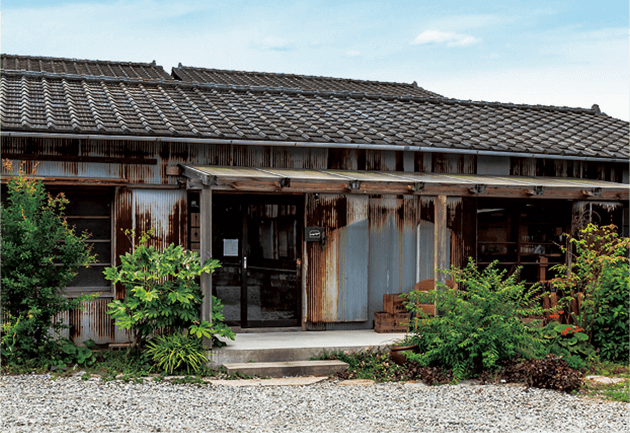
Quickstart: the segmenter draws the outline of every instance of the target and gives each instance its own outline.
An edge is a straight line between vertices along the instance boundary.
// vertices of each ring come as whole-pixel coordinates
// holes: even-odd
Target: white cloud
[[[262,40],[262,45],[266,48],[270,50],[277,51],[286,51],[291,50],[295,48],[293,41],[286,39],[274,37],[267,37]]]
[[[361,56],[361,53],[358,51],[351,50],[351,51],[346,52],[346,56],[349,57],[357,57]]]
[[[435,30],[426,30],[419,35],[412,43],[416,44],[445,43],[448,46],[470,46],[481,42],[481,39],[470,35],[448,32],[443,32]]]

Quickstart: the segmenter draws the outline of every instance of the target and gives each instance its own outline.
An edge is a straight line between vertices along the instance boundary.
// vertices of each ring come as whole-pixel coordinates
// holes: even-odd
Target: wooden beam
[[[212,190],[208,187],[204,187],[200,193],[200,219],[201,223],[200,230],[200,253],[202,263],[212,258]],[[201,274],[200,282],[203,300],[202,298],[201,320],[212,322],[212,274]]]

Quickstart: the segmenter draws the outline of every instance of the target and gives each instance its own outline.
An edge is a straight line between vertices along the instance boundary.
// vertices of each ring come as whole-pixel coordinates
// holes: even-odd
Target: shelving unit
[[[521,265],[521,278],[529,282],[547,280],[549,267],[564,262],[565,256],[561,249],[565,242],[562,235],[570,229],[565,226],[571,211],[570,203],[559,207],[556,202],[552,207],[544,202],[533,202],[529,203],[489,200],[479,202],[478,213],[478,226],[477,261],[478,265],[485,266],[498,259],[499,266],[511,271]]]

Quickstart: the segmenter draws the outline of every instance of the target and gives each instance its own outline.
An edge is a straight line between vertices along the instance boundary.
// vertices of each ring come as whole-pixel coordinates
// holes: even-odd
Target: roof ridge
[[[186,68],[204,71],[217,72],[227,72],[245,75],[270,75],[288,77],[308,78],[333,80],[337,81],[354,82],[381,84],[391,84],[417,88],[426,90],[420,87],[413,83],[408,83],[389,81],[383,81],[359,79],[335,77],[300,74],[286,73],[269,72],[255,71],[242,71],[226,69],[210,68],[191,66],[187,66],[180,64],[172,69],[179,69]]]
[[[364,98],[374,100],[428,102],[438,104],[498,107],[509,108],[558,111],[563,112],[575,112],[610,117],[606,114],[601,112],[596,104],[590,108],[544,105],[519,104],[498,102],[464,100],[452,98],[405,95],[376,94],[361,92],[320,90],[308,90],[292,88],[240,85],[232,85],[161,79],[155,79],[145,80],[141,78],[133,78],[55,73],[43,71],[2,70],[0,75],[16,76],[62,78],[76,80],[97,81],[141,84],[146,85],[163,85],[177,87],[200,88],[235,91],[246,91],[276,93],[342,97],[351,98]]]
[[[36,56],[15,54],[1,53],[0,57],[17,57],[26,60],[26,59],[39,60],[48,60],[80,62],[97,63],[104,63],[122,65],[133,66],[160,67],[154,59],[151,63],[146,62],[135,62],[117,61],[93,59],[82,59],[61,57],[43,56]]]

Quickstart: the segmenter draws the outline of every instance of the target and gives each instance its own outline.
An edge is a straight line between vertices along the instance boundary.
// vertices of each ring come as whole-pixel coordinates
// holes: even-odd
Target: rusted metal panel
[[[328,148],[327,162],[327,169],[338,169],[355,170],[364,169],[365,165],[364,163],[362,168],[359,167],[359,157],[360,149]]]
[[[119,257],[132,250],[132,244],[128,236],[125,235],[124,231],[134,229],[133,222],[133,190],[122,187],[117,189],[114,202],[114,234],[116,266],[121,264]],[[115,299],[123,299],[125,296],[125,289],[120,283],[115,286]]]
[[[318,323],[336,321],[338,309],[338,263],[337,259],[339,228],[346,226],[346,201],[343,195],[333,195],[327,194],[318,196],[307,195],[306,214],[306,226],[326,227],[326,240],[322,243],[310,242],[306,244],[306,253],[307,257],[306,268],[306,312],[304,321]]]
[[[346,196],[347,204],[347,226],[339,230],[339,285],[338,322],[368,321],[368,205],[369,197],[363,196]]]
[[[326,169],[328,165],[328,153],[327,149],[313,148],[298,148],[274,147],[272,150],[273,158],[272,163],[272,167],[310,169]]]
[[[370,232],[369,239],[370,246],[369,253],[368,287],[369,297],[369,309],[370,317],[377,311],[383,311],[383,294],[400,293],[407,293],[412,290],[416,282],[416,257],[418,213],[418,196],[387,196],[370,198],[369,209]]]
[[[154,229],[154,242],[158,245],[166,246],[171,243],[186,245],[187,208],[186,203],[186,190],[169,190],[135,189],[133,193],[133,201],[132,224],[137,236],[142,232]]]
[[[460,197],[449,197],[447,200],[447,222],[450,235],[450,264],[461,267],[466,261],[462,232],[464,220],[463,219],[463,199]]]
[[[312,194],[307,197],[306,226],[324,227],[326,231],[326,239],[324,243],[307,243],[306,248],[307,257],[306,266],[306,322],[318,322],[367,321],[367,253],[368,249],[367,196],[351,196],[332,194],[323,194],[316,198]]]
[[[112,298],[103,297],[81,303],[82,308],[68,311],[61,313],[54,318],[69,327],[60,333],[61,336],[71,339],[76,343],[82,343],[90,339],[98,344],[125,343],[130,341],[130,334],[126,330],[117,328],[112,321],[110,316],[106,314],[107,309],[107,304],[112,301]]]
[[[270,147],[246,146],[233,146],[233,156],[231,165],[243,167],[271,167],[272,152]]]
[[[418,265],[417,280],[435,279],[434,262],[435,232],[434,223],[423,219],[420,223],[419,232],[419,250],[417,267]]]
[[[435,205],[435,249],[434,253],[435,259],[435,268],[438,269],[445,270],[449,268],[450,251],[450,244],[448,224],[447,196],[441,195],[436,198]],[[444,274],[438,273],[437,274],[435,279],[443,282],[447,279]]]
[[[393,151],[388,151],[366,150],[365,157],[365,170],[392,171],[396,171],[396,153]]]
[[[511,157],[510,175],[519,176],[536,176],[536,160],[533,158]]]

